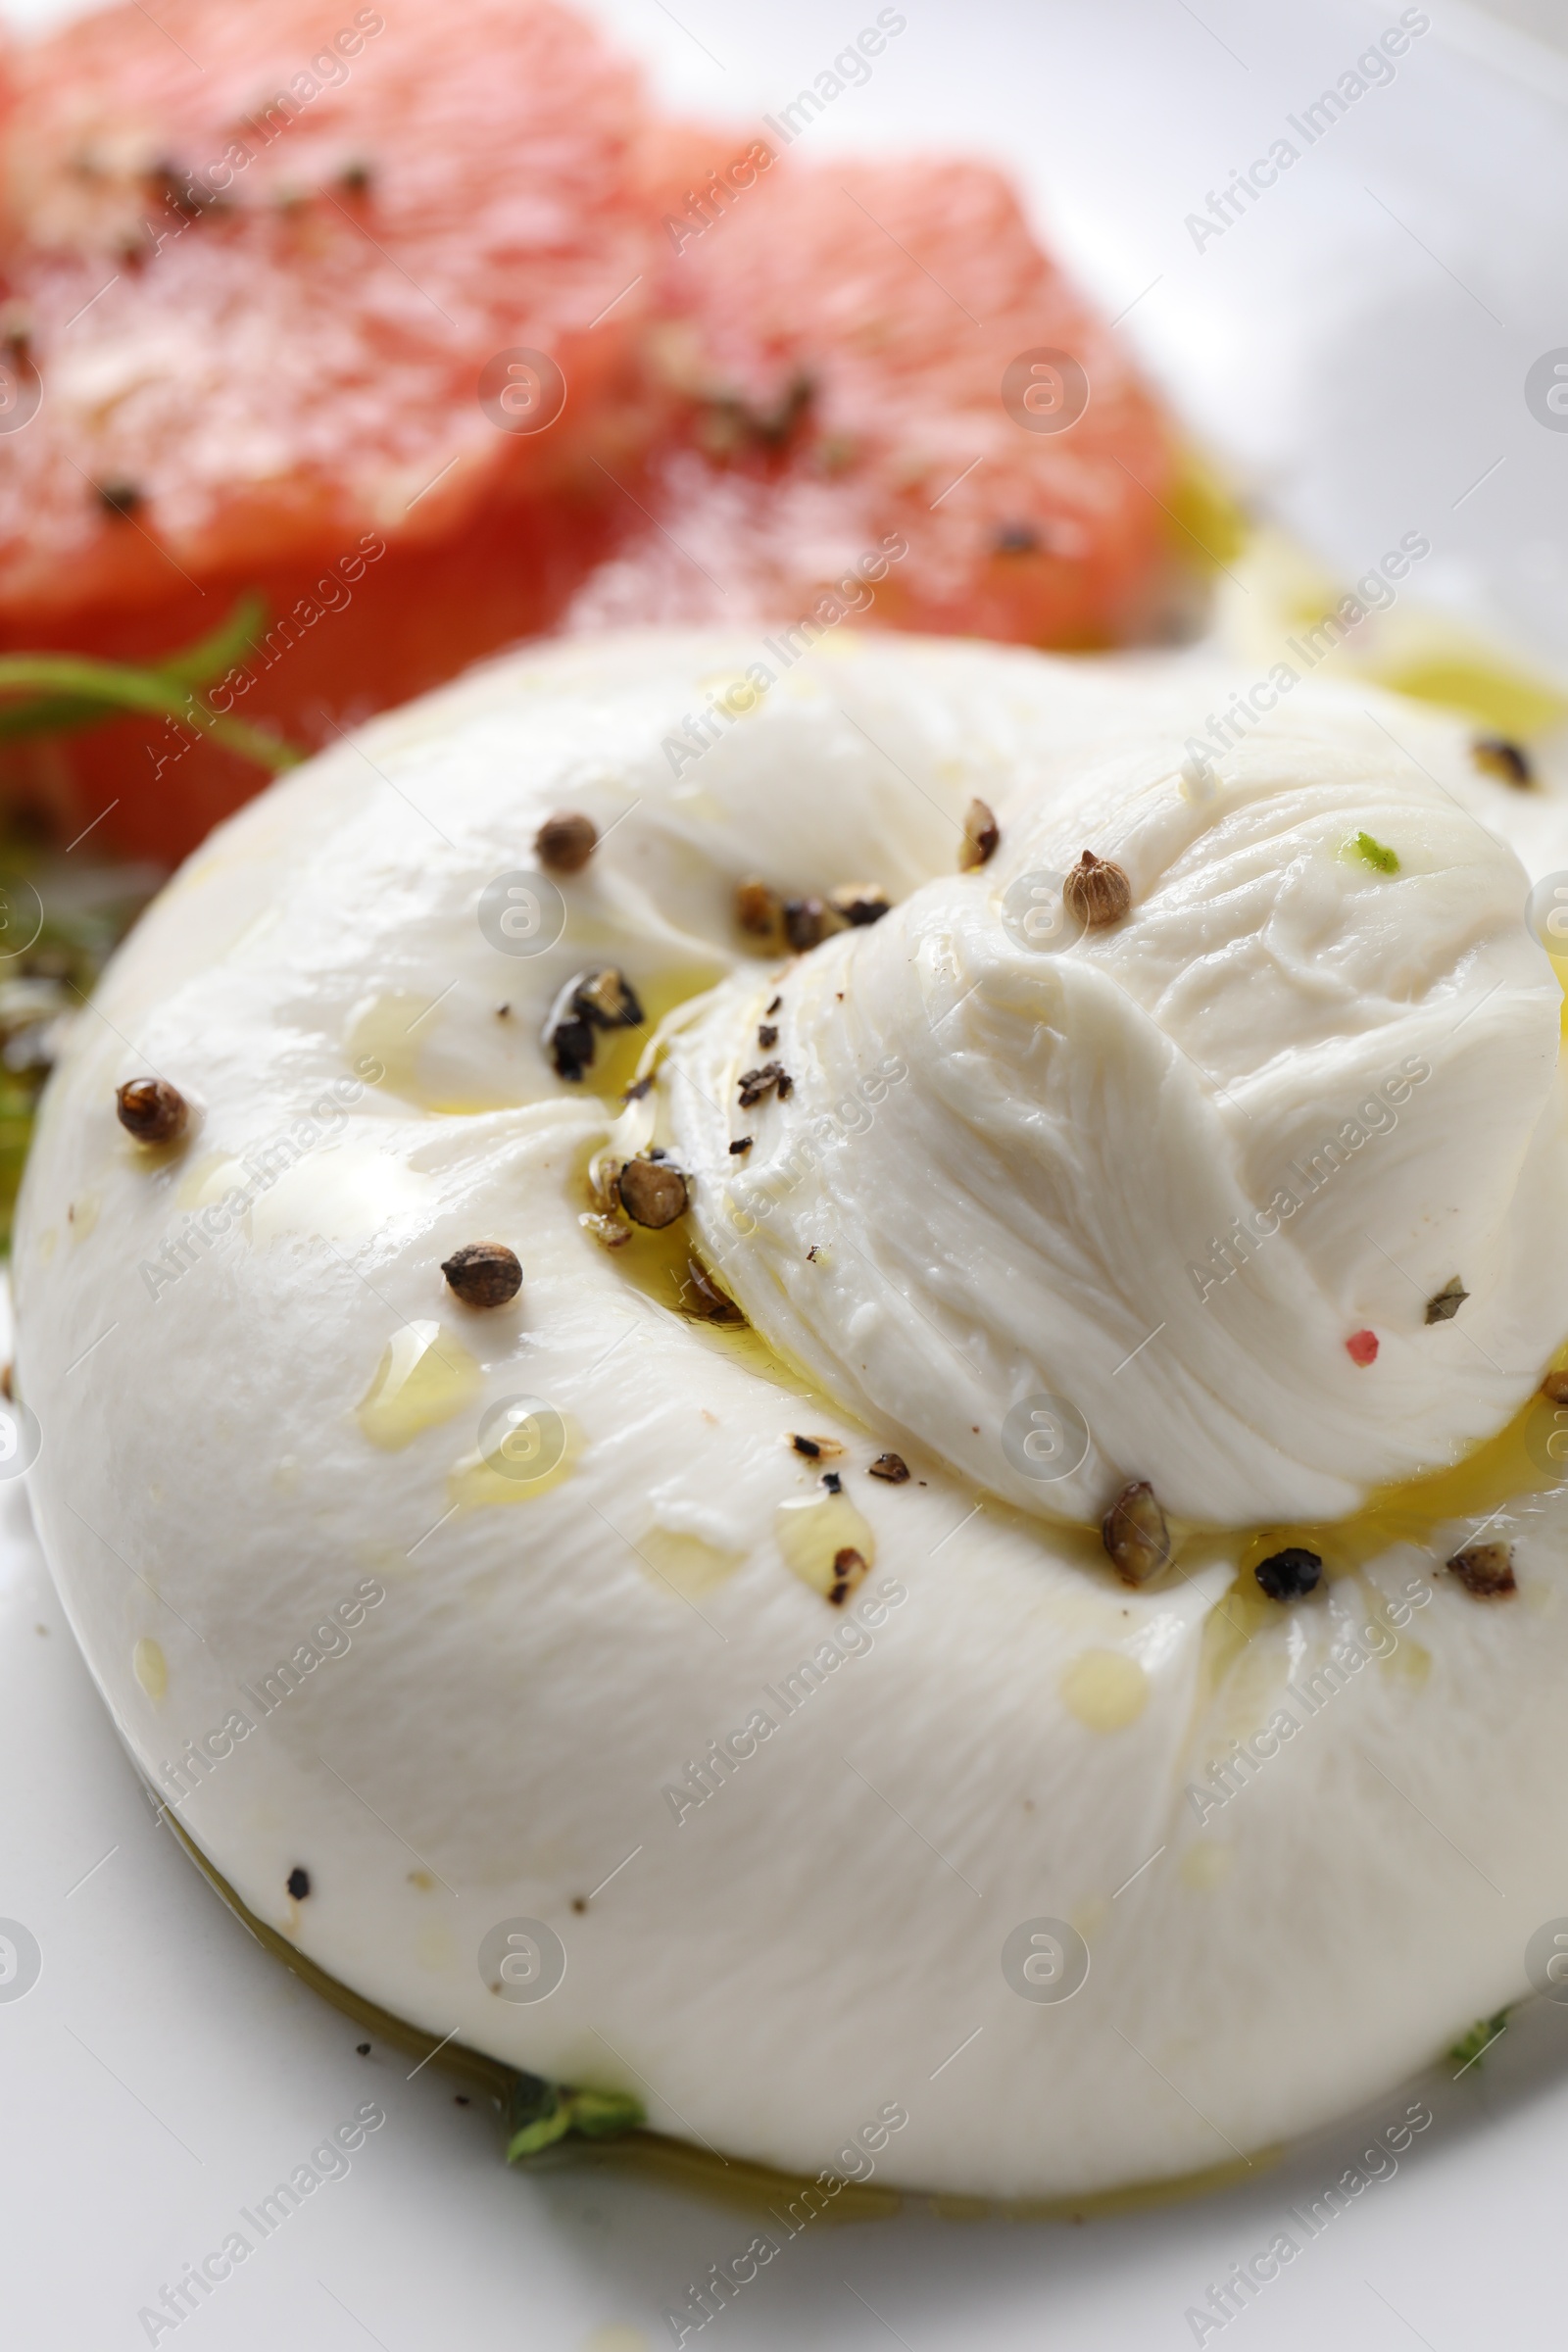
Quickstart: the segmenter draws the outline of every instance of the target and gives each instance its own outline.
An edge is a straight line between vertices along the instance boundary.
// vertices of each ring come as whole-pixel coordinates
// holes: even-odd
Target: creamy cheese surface
[[[1529,886],[1518,858],[1442,783],[1396,756],[1372,721],[1326,736],[1308,717],[1241,747],[1195,792],[1164,736],[1012,801],[1001,850],[983,868],[931,881],[876,928],[847,931],[789,977],[737,975],[673,1048],[677,1152],[698,1170],[702,1234],[759,1325],[871,1422],[888,1421],[1021,1507],[1097,1519],[1128,1477],[1147,1478],[1172,1509],[1201,1524],[1330,1518],[1494,1431],[1530,1396],[1568,1323],[1568,1149],[1557,1064],[1561,989],[1523,913]],[[1064,907],[1061,883],[1086,847],[1127,873],[1133,905],[1122,920],[1088,930]],[[736,1080],[759,1059],[759,1013],[780,992],[777,1052],[800,1090],[744,1112]],[[1009,1416],[1043,1394],[1073,1408],[1043,1412],[1044,1459],[998,1442]],[[908,1074],[856,1118],[858,1074],[888,1054]],[[1456,1277],[1469,1292],[1461,1316],[1429,1321],[1427,1304]],[[1346,1347],[1369,1330],[1379,1345],[1374,1368]],[[750,1126],[757,1139],[737,1171],[730,1144]]]
[[[51,1087],[24,1194],[16,1257],[20,1388],[43,1434],[32,1496],[73,1625],[139,1765],[244,1901],[340,1981],[407,2019],[558,2080],[634,2092],[658,2128],[747,2159],[1004,2197],[1068,2194],[1227,2163],[1370,2095],[1526,1988],[1525,1940],[1560,1902],[1568,1512],[1538,1384],[1568,1331],[1559,985],[1525,913],[1531,880],[1568,864],[1568,801],[1478,773],[1462,730],[1388,699],[1303,687],[1208,774],[1181,764],[1217,678],[1188,660],[1072,664],[1009,650],[861,636],[792,662],[742,638],[651,634],[518,655],[374,725],[250,806],[186,865],[118,957]],[[877,884],[891,911],[789,956],[736,927],[736,886],[758,876],[783,899]],[[1112,1573],[1096,1523],[1128,1478],[1151,1482],[1183,1544],[1174,1566],[1135,1591]],[[631,986],[642,1023],[595,1029],[581,1078],[560,1076],[542,1032],[583,976],[611,966]],[[686,1215],[624,1239],[605,1175],[653,1152],[688,1179]],[[192,1105],[185,1138],[150,1152],[116,1122],[116,1086],[156,1074]],[[1125,870],[1129,911],[1098,930],[1063,919],[1060,881],[1087,849]],[[523,1287],[500,1309],[464,1306],[440,1265],[479,1241],[515,1250]],[[1311,1539],[1326,1573],[1305,1600],[1266,1600],[1250,1570],[1274,1546]],[[1511,1545],[1518,1592],[1481,1602],[1443,1564],[1472,1538]],[[589,815],[600,843],[579,873],[539,876],[533,837],[559,811]],[[989,862],[958,871],[966,809],[978,796],[1001,829]]]

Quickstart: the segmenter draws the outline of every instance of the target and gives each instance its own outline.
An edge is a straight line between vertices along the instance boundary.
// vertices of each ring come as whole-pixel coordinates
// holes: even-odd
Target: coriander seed
[[[1062,897],[1068,912],[1090,929],[1105,927],[1121,919],[1128,911],[1132,902],[1131,884],[1123,868],[1085,850],[1077,866],[1070,871],[1063,882]]]

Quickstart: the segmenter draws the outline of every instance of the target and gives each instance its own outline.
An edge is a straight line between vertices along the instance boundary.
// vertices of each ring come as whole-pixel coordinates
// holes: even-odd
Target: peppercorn
[[[136,1141],[152,1147],[171,1143],[184,1132],[188,1119],[188,1107],[184,1098],[170,1082],[157,1078],[132,1080],[117,1090],[117,1113],[122,1124]]]
[[[673,1224],[689,1206],[689,1188],[686,1176],[666,1160],[650,1157],[632,1158],[621,1167],[616,1185],[621,1206],[632,1220],[648,1229],[660,1230]]]
[[[788,946],[798,953],[806,952],[819,943],[825,932],[825,911],[820,898],[808,897],[784,901],[782,911],[784,933]]]
[[[1317,1586],[1322,1572],[1321,1556],[1303,1548],[1291,1546],[1259,1562],[1254,1571],[1255,1581],[1267,1596],[1278,1601],[1287,1601],[1305,1596]]]
[[[963,823],[963,839],[959,850],[958,866],[960,871],[975,869],[989,861],[1000,843],[1000,829],[993,811],[983,800],[974,797],[968,804]]]
[[[534,840],[534,852],[541,865],[548,871],[568,875],[577,873],[585,867],[598,844],[598,830],[590,818],[578,811],[551,815],[539,827]]]
[[[1497,736],[1483,736],[1475,739],[1471,747],[1473,760],[1478,767],[1516,787],[1527,788],[1535,781],[1533,765],[1527,753],[1515,743]]]
[[[877,922],[890,911],[890,902],[880,885],[868,883],[851,883],[837,886],[829,893],[828,904],[834,914],[851,927],[866,927]]]
[[[1452,1319],[1469,1295],[1462,1285],[1458,1277],[1454,1275],[1447,1284],[1427,1301],[1424,1321],[1429,1325]]]
[[[737,884],[734,896],[736,922],[742,931],[754,937],[771,937],[777,929],[780,918],[780,905],[777,895],[760,879],[749,878]]]
[[[507,1304],[519,1291],[523,1273],[518,1259],[510,1248],[493,1242],[462,1245],[440,1268],[452,1290],[465,1304],[477,1309],[492,1309]]]
[[[291,1870],[286,1883],[286,1889],[290,1896],[297,1900],[304,1899],[310,1895],[311,1886],[309,1874],[303,1867],[296,1866]]]

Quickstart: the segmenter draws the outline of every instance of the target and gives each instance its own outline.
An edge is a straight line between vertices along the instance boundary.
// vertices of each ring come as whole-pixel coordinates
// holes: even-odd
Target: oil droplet
[[[1069,1923],[1088,1943],[1093,1943],[1106,1924],[1110,1916],[1110,1906],[1104,1897],[1096,1896],[1075,1907],[1069,1916]]]
[[[655,1524],[638,1541],[636,1551],[655,1582],[682,1596],[694,1597],[711,1589],[731,1574],[745,1556],[743,1552],[724,1550],[694,1535]]]
[[[780,1504],[775,1520],[779,1546],[791,1571],[812,1589],[826,1596],[841,1579],[835,1560],[845,1547],[857,1551],[869,1569],[875,1560],[875,1539],[869,1525],[843,1494],[822,1493],[790,1499]]]
[[[134,1645],[132,1656],[133,1672],[144,1692],[155,1705],[161,1704],[167,1691],[168,1674],[166,1657],[159,1643],[149,1638],[141,1638]]]
[[[523,1414],[518,1421],[510,1447],[505,1438],[492,1431],[487,1449],[474,1448],[455,1462],[448,1476],[448,1494],[453,1504],[471,1507],[531,1500],[555,1489],[572,1474],[584,1442],[580,1428],[569,1418],[541,1403],[536,1414]]]
[[[367,1058],[380,1063],[385,1071],[384,1083],[391,1092],[420,1102],[419,1058],[429,1029],[420,1020],[432,1012],[430,997],[395,989],[363,1003],[354,1012],[344,1049],[346,1061],[354,1067]]]
[[[1091,1730],[1108,1734],[1127,1727],[1141,1715],[1148,1700],[1149,1683],[1142,1665],[1122,1652],[1102,1648],[1088,1648],[1072,1661],[1060,1679],[1060,1695],[1069,1712]]]
[[[700,690],[714,700],[723,702],[731,717],[743,716],[760,707],[767,691],[766,684],[759,685],[752,677],[740,672],[716,672],[697,681]]]
[[[473,1356],[434,1321],[416,1321],[404,1326],[386,1346],[371,1384],[356,1410],[360,1424],[372,1443],[388,1450],[403,1447],[425,1429],[446,1421],[478,1398],[483,1377]]]
[[[188,1210],[199,1209],[222,1200],[232,1191],[248,1191],[255,1186],[255,1172],[236,1156],[210,1152],[188,1167],[181,1179],[176,1194],[177,1205]]]
[[[432,1874],[425,1870],[420,1869],[407,1873],[409,1883],[423,1891],[433,1891],[436,1882]]]
[[[581,2352],[649,2352],[649,2340],[642,2330],[632,2326],[616,2323],[596,2328],[582,2341]]]
[[[259,1246],[284,1235],[302,1234],[354,1245],[380,1235],[394,1219],[425,1212],[434,1196],[434,1181],[409,1167],[403,1160],[372,1146],[341,1143],[307,1153],[264,1183],[253,1183],[254,1198],[249,1208],[251,1233]]]
[[[421,1969],[434,1974],[448,1974],[455,1971],[459,1963],[459,1953],[456,1941],[448,1925],[442,1920],[426,1918],[417,1923],[415,1937],[415,1955],[416,1963]]]
[[[728,812],[722,804],[703,787],[694,782],[673,785],[671,796],[685,816],[695,816],[714,824],[723,823]]]
[[[1212,1891],[1229,1877],[1234,1858],[1232,1846],[1209,1840],[1200,1840],[1192,1845],[1183,1857],[1180,1867],[1180,1875],[1185,1886],[1200,1891]]]
[[[1425,1646],[1402,1635],[1397,1647],[1381,1661],[1382,1671],[1391,1681],[1401,1684],[1413,1691],[1425,1687],[1430,1675],[1432,1662],[1431,1653]]]

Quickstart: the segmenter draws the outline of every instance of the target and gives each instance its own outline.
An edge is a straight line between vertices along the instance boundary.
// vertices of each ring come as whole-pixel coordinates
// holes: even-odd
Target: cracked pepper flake
[[[960,871],[972,870],[988,863],[1000,843],[1000,830],[994,812],[982,799],[974,798],[968,804],[963,822],[963,836],[959,851],[958,867]]]
[[[1170,1560],[1172,1549],[1166,1520],[1148,1481],[1133,1481],[1124,1487],[1102,1523],[1102,1545],[1124,1583],[1135,1587],[1143,1584]]]
[[[771,937],[779,927],[781,912],[779,897],[760,879],[753,877],[738,882],[734,896],[736,924],[746,934],[759,938]]]
[[[868,1563],[858,1548],[846,1546],[839,1549],[834,1556],[832,1581],[828,1589],[827,1597],[832,1605],[841,1607],[868,1572]]]
[[[879,885],[868,883],[853,883],[836,886],[829,894],[829,907],[838,918],[851,927],[866,927],[880,920],[891,908],[886,892]]]
[[[793,1084],[779,1062],[771,1060],[755,1069],[741,1074],[738,1081],[740,1107],[751,1107],[775,1092],[781,1100],[792,1092]]]
[[[1527,788],[1534,782],[1534,769],[1528,754],[1518,745],[1502,737],[1483,736],[1475,739],[1471,747],[1472,758],[1476,766],[1513,786]]]
[[[782,912],[784,934],[790,949],[802,954],[820,943],[826,928],[825,909],[821,899],[811,896],[784,901]]]
[[[642,1026],[645,1017],[638,998],[623,974],[613,966],[588,970],[568,981],[556,998],[544,1027],[543,1042],[558,1075],[575,1083],[594,1062],[597,1031]]]
[[[1446,1561],[1446,1566],[1457,1578],[1467,1592],[1481,1599],[1501,1598],[1513,1593],[1517,1588],[1512,1563],[1512,1546],[1503,1543],[1486,1543],[1465,1547]]]
[[[746,1319],[736,1301],[717,1285],[699,1262],[694,1258],[689,1261],[685,1290],[689,1292],[692,1307],[704,1319],[715,1323],[738,1324]]]

